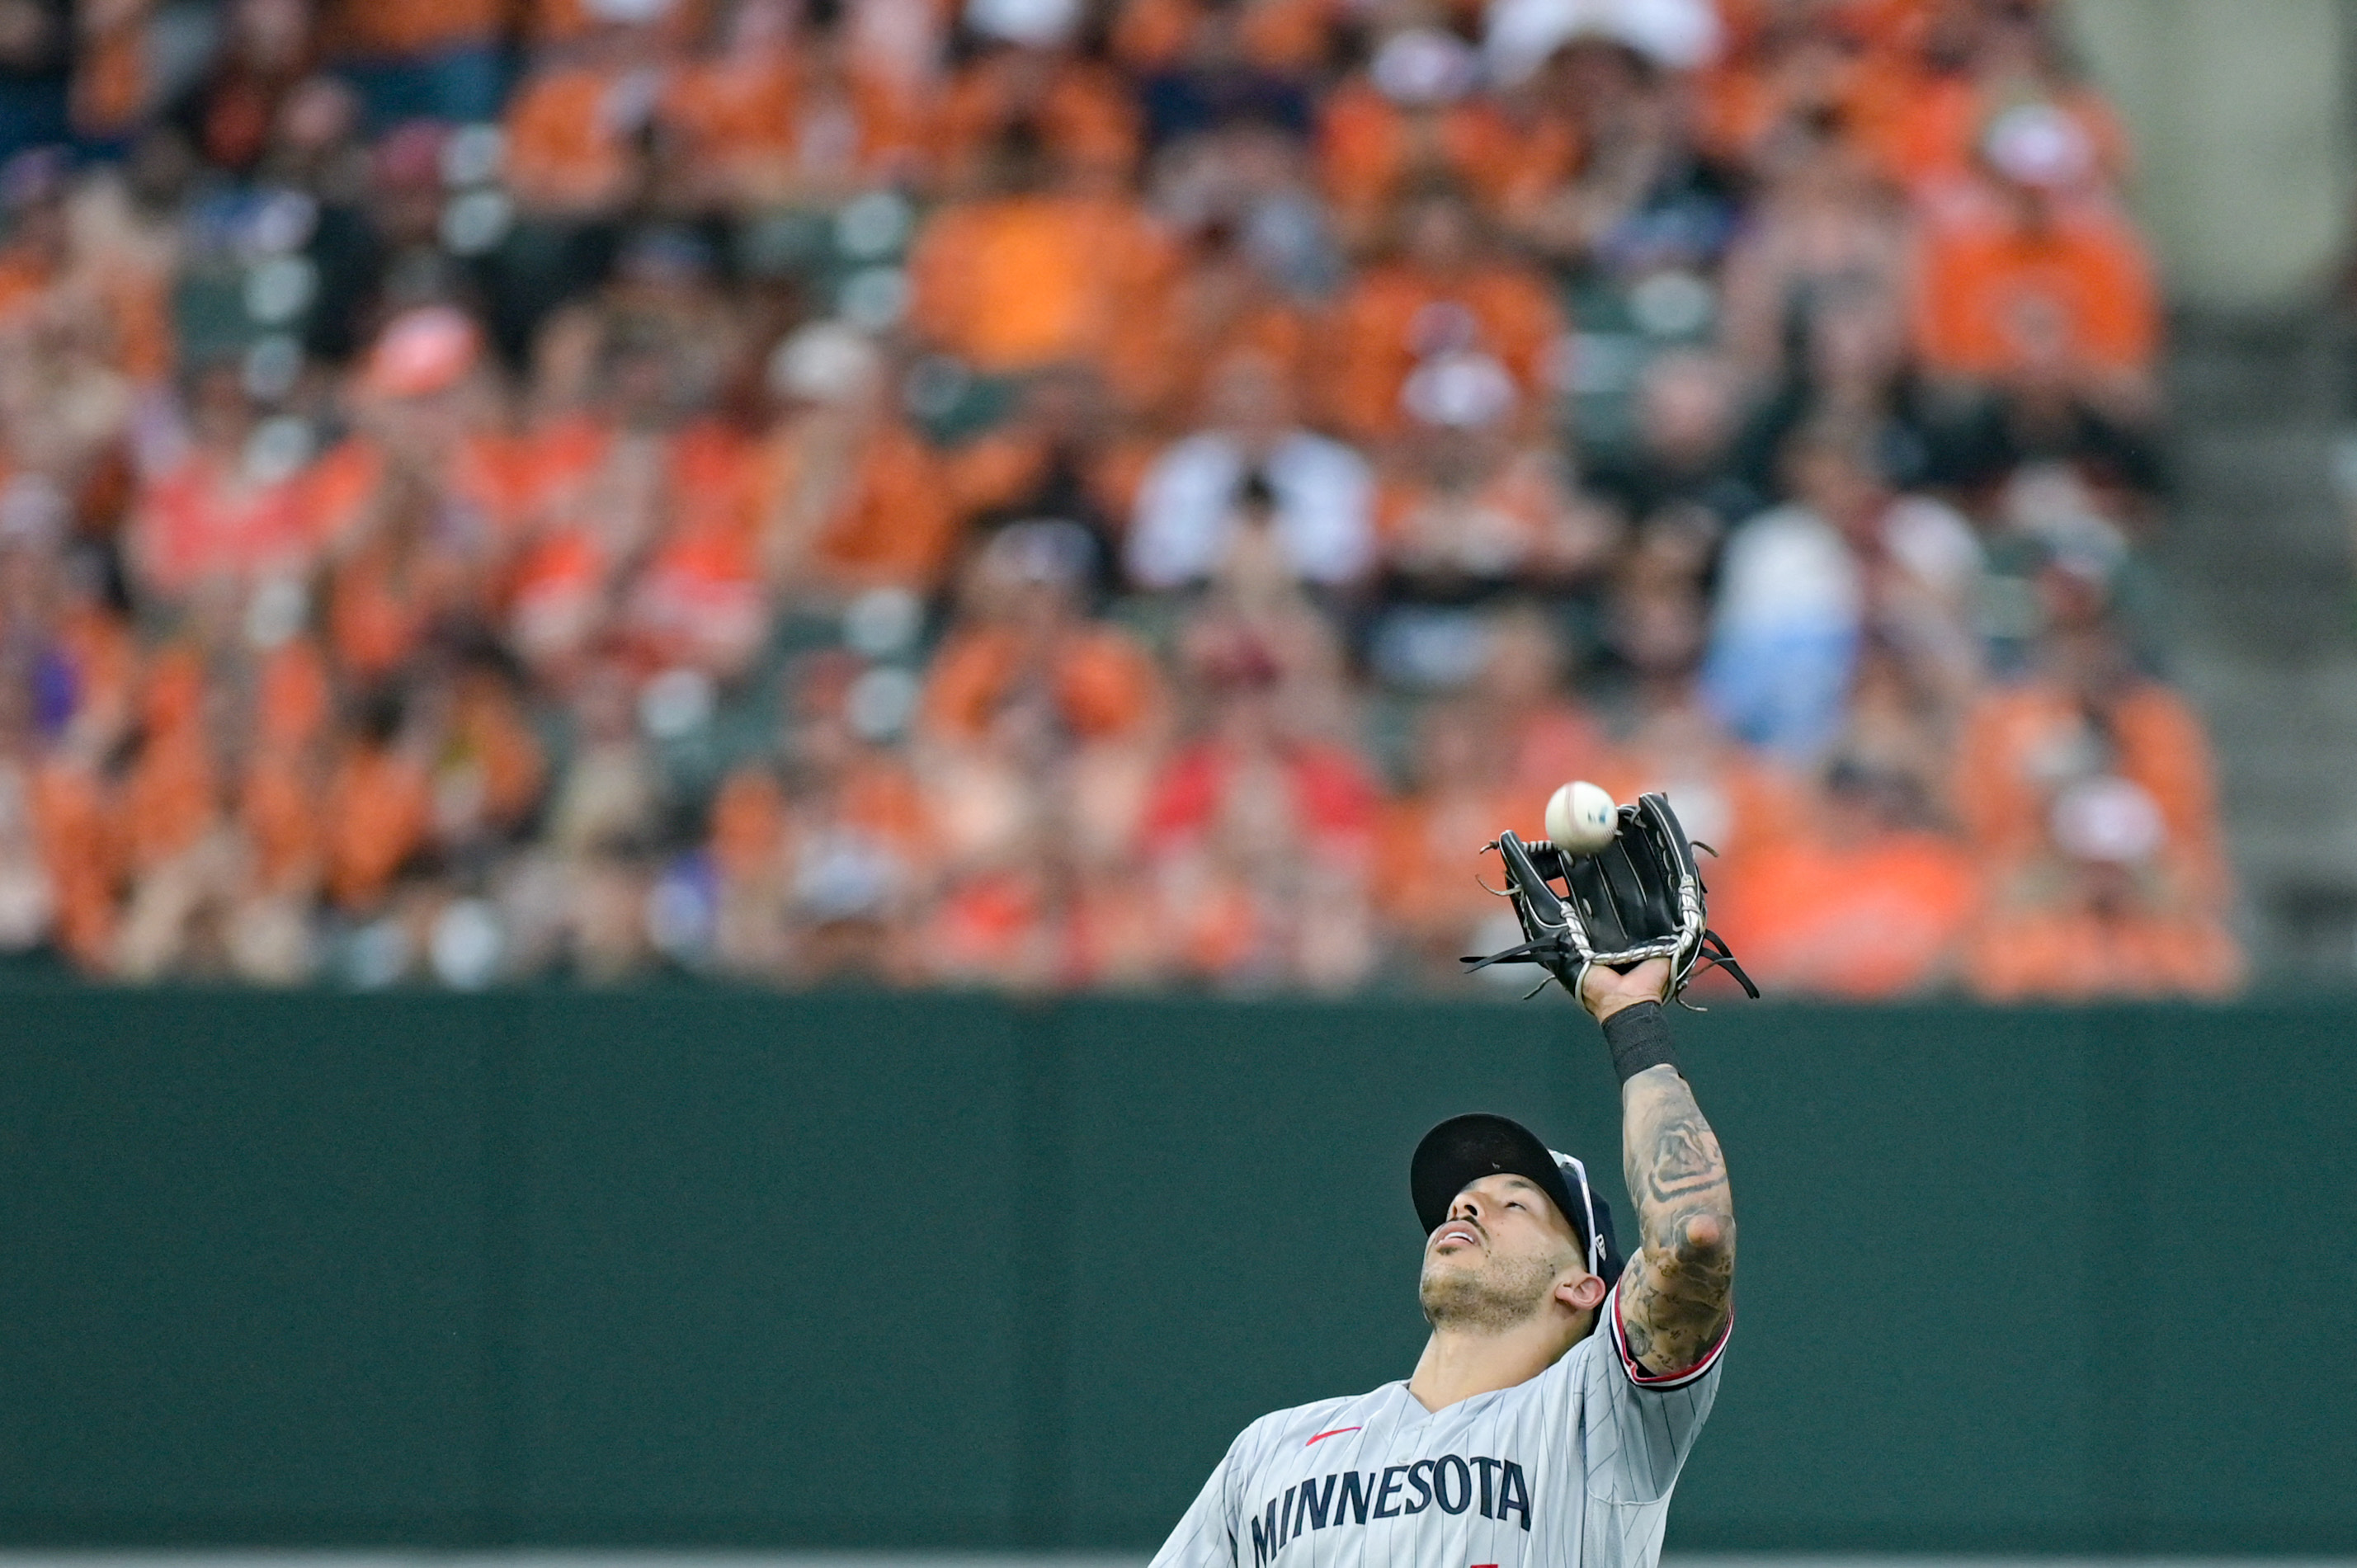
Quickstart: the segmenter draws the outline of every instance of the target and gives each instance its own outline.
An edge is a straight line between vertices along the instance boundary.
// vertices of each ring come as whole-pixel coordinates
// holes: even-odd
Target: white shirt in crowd
[[[1233,436],[1213,430],[1181,439],[1160,454],[1141,485],[1127,543],[1127,565],[1132,580],[1147,588],[1169,588],[1210,577],[1227,553],[1247,471],[1245,450]],[[1332,585],[1351,580],[1369,568],[1374,551],[1374,485],[1371,467],[1352,447],[1305,431],[1293,431],[1276,441],[1261,468],[1275,499],[1275,522],[1279,545],[1295,574],[1305,582]]]

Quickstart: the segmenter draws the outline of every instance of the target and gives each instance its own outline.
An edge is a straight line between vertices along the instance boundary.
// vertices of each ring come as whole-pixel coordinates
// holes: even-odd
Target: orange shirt
[[[1073,734],[1087,739],[1107,738],[1138,730],[1160,708],[1160,678],[1149,655],[1125,633],[1107,626],[1086,626],[1068,633],[1050,650],[1045,673],[1060,719]],[[954,633],[937,656],[924,694],[921,712],[924,729],[942,738],[971,741],[987,732],[1000,706],[1025,677],[1023,638],[1012,629],[986,626]]]
[[[1420,174],[1449,175],[1468,187],[1485,208],[1500,211],[1512,197],[1531,195],[1567,177],[1577,165],[1577,145],[1567,121],[1551,115],[1520,125],[1488,98],[1470,98],[1434,110],[1402,108],[1366,81],[1355,79],[1340,85],[1328,99],[1318,128],[1317,153],[1320,177],[1345,225],[1364,239],[1406,181]]]
[[[1770,845],[1747,862],[1743,877],[1712,903],[1713,920],[1748,972],[1766,987],[1855,1000],[1884,999],[1920,993],[1937,983],[1953,962],[1981,888],[1971,857],[1962,846],[1931,833],[1888,832],[1836,843],[1807,838]]]
[[[2069,693],[2048,682],[2034,681],[1990,693],[1969,714],[1958,747],[1953,806],[1991,866],[2007,870],[2026,864],[2045,851],[2052,779],[2072,772],[2073,755],[2091,741],[2085,715]],[[2204,725],[2182,697],[2158,682],[2140,682],[2113,704],[2106,720],[2111,770],[2142,787],[2158,806],[2166,830],[2166,856],[2201,896],[2222,900],[2227,880],[2212,761]]]
[[[148,47],[145,7],[117,5],[114,25],[82,28],[70,88],[70,118],[75,130],[92,136],[110,137],[126,134],[135,127],[154,87],[147,63]]]
[[[764,157],[780,158],[791,156],[799,132],[796,113],[797,75],[791,55],[781,51],[747,56],[724,55],[697,61],[673,71],[656,107],[659,124],[680,140],[686,165]]]
[[[620,115],[633,85],[620,74],[561,64],[534,73],[517,90],[507,110],[507,184],[525,208],[569,211],[593,210],[621,199],[638,175],[638,159],[630,137],[633,129]]]
[[[785,796],[774,773],[768,767],[748,767],[732,771],[716,794],[710,811],[707,847],[716,872],[724,881],[740,884],[760,882],[779,875],[791,820]]]
[[[73,707],[70,721],[105,731],[128,715],[137,680],[139,653],[130,629],[113,612],[97,604],[86,603],[69,607],[60,618],[57,632],[59,649],[74,675]]]
[[[925,229],[910,259],[912,323],[922,336],[986,373],[1019,372],[1069,360],[1096,360],[1104,356],[1132,313],[1152,308],[1170,264],[1166,240],[1135,203],[1119,199],[1033,196],[955,203],[941,211]]]
[[[487,534],[502,538],[517,530],[527,473],[526,455],[520,443],[498,431],[472,431],[461,439],[439,466],[433,478],[445,498],[473,512]],[[307,510],[310,532],[323,541],[342,540],[369,518],[370,509],[387,479],[390,461],[381,446],[366,436],[356,435],[340,442],[312,465],[304,474],[299,502]]]
[[[2042,345],[2050,343],[2073,363],[2111,371],[2149,370],[2160,342],[2158,304],[2147,256],[2134,231],[2112,214],[2084,205],[2060,210],[2043,232],[2029,232],[1981,215],[1956,216],[1925,222],[1914,269],[1914,338],[1927,369],[1936,374],[1975,379],[1996,379],[2043,357]]]
[[[191,722],[149,735],[131,769],[123,799],[124,823],[133,869],[145,872],[192,848],[220,820],[221,810],[215,768],[199,724]]]
[[[928,590],[939,583],[955,543],[961,516],[952,504],[942,464],[929,446],[895,421],[866,434],[847,478],[831,488],[807,470],[811,462],[789,429],[780,431],[762,459],[760,513],[770,528],[792,527],[798,508],[807,505],[823,510],[802,564],[823,588],[849,592],[880,585]]]
[[[1440,560],[1504,575],[1544,567],[1571,499],[1551,454],[1525,452],[1511,456],[1474,486],[1463,491],[1440,489],[1416,476],[1403,476],[1383,487],[1377,509],[1377,527],[1386,556],[1408,571]]]
[[[1189,428],[1207,414],[1202,400],[1209,381],[1220,366],[1243,354],[1262,358],[1275,365],[1297,397],[1308,402],[1312,327],[1305,311],[1259,281],[1221,263],[1194,266],[1182,260],[1175,268],[1168,292],[1157,310],[1132,314],[1121,328],[1107,357],[1108,377],[1132,406],[1170,426]]]
[[[1367,270],[1345,295],[1327,329],[1325,402],[1335,419],[1360,438],[1378,438],[1397,430],[1405,420],[1399,403],[1402,388],[1422,358],[1445,349],[1469,349],[1490,353],[1514,377],[1529,409],[1544,395],[1549,354],[1565,328],[1562,314],[1545,281],[1528,270],[1508,263],[1482,264],[1453,277],[1430,276],[1404,263]]]
[[[2069,907],[2049,910],[2016,911],[1990,918],[1971,947],[1967,978],[1975,995],[1995,1002],[2226,995],[2240,988],[2245,969],[2239,946],[2222,922],[2201,916],[2106,916]]]
[[[264,747],[258,750],[247,771],[240,804],[240,820],[253,856],[253,882],[258,889],[272,893],[307,891],[317,875],[324,834],[319,814],[320,790],[307,756],[300,749]]]
[[[1378,843],[1380,896],[1387,917],[1404,926],[1460,943],[1480,922],[1504,905],[1481,887],[1481,878],[1498,886],[1497,860],[1480,852],[1505,828],[1532,838],[1544,836],[1538,811],[1529,801],[1544,798],[1501,788],[1487,791],[1445,795],[1419,794],[1393,803],[1383,811]]]
[[[253,735],[263,745],[286,750],[300,747],[321,736],[330,717],[334,694],[327,664],[317,644],[306,636],[289,639],[263,659],[253,718]]]
[[[326,815],[327,887],[331,897],[345,910],[358,912],[371,908],[382,897],[403,865],[425,843],[431,818],[430,786],[425,771],[413,760],[392,749],[356,745],[350,749],[330,781]]]
[[[527,530],[577,510],[608,453],[613,437],[611,428],[592,414],[576,413],[549,421],[520,438],[515,455],[513,499],[519,526]]]
[[[783,52],[747,57],[721,56],[685,66],[673,72],[656,108],[657,122],[674,143],[675,165],[694,177],[719,179],[735,199],[756,201],[787,199],[799,173],[862,178],[880,172],[888,162],[916,151],[924,134],[895,91],[864,72],[824,76]]]
[[[506,0],[332,0],[324,21],[325,29],[341,53],[364,59],[402,59],[436,54],[461,46],[490,43],[497,38],[505,22]]]
[[[40,304],[57,279],[57,272],[48,258],[20,245],[0,248],[0,325],[9,325],[28,315]]]
[[[58,900],[57,925],[60,944],[78,964],[91,971],[103,966],[109,951],[116,917],[116,896],[122,852],[122,832],[105,781],[81,763],[53,756],[36,769],[31,794],[31,812],[40,853]]]
[[[1060,456],[1055,442],[1039,427],[1018,424],[1003,426],[957,450],[946,461],[950,492],[959,511],[967,516],[1027,502],[1049,477],[1051,464]],[[1156,449],[1136,440],[1103,443],[1082,466],[1081,483],[1087,498],[1111,518],[1131,516],[1138,488],[1156,456]]]

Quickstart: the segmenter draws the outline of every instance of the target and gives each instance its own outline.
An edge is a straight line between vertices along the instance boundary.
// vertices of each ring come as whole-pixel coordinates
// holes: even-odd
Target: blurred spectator
[[[1589,489],[1619,505],[1626,521],[1639,525],[1669,510],[1684,513],[1715,533],[1753,514],[1762,503],[1759,488],[1739,469],[1735,448],[1738,390],[1728,366],[1714,357],[1692,351],[1673,351],[1656,357],[1646,368],[1639,383],[1634,439],[1628,449],[1596,461],[1586,477]]]
[[[1080,613],[1095,545],[1078,524],[1042,519],[1007,526],[977,552],[966,577],[959,623],[945,640],[924,693],[919,719],[920,763],[940,852],[952,876],[938,901],[930,941],[952,976],[1043,984],[1070,982],[1095,942],[1083,883],[1090,870],[1117,867],[1130,846],[1168,715],[1163,685],[1145,650],[1114,628],[1088,623]]]
[[[1821,427],[1801,433],[1787,450],[1783,467],[1794,499],[1739,528],[1727,545],[1706,676],[1712,705],[1737,735],[1795,762],[1822,757],[1839,731],[1850,693],[1862,635],[1870,627],[1881,628],[1908,658],[1922,661],[1929,679],[1963,694],[1977,678],[1979,659],[1970,617],[1981,566],[1981,547],[1968,525],[1950,509],[1927,498],[1894,496],[1883,486],[1855,431]]]
[[[1372,891],[1380,792],[1365,760],[1335,736],[1340,727],[1331,684],[1295,664],[1248,620],[1213,619],[1190,642],[1190,672],[1200,711],[1196,737],[1178,751],[1156,784],[1144,822],[1144,847],[1155,877],[1159,926],[1181,977],[1230,989],[1294,985],[1329,992],[1363,983],[1378,961]]]
[[[907,677],[888,668],[861,669],[856,658],[813,659],[791,683],[776,755],[732,773],[715,799],[708,845],[718,886],[715,959],[728,972],[811,981],[848,973],[907,983],[927,972],[912,920],[926,865],[928,819],[917,782],[903,760],[883,742],[897,727],[898,687]]]
[[[1778,148],[1755,219],[1727,256],[1725,282],[1723,338],[1735,363],[1753,385],[1771,385],[1781,377],[1794,343],[1808,341],[1816,315],[1830,306],[1896,317],[1903,311],[1907,288],[1907,231],[1904,210],[1873,181],[1860,149],[1824,128],[1813,127]]]
[[[1217,374],[1240,355],[1265,360],[1291,399],[1307,390],[1313,328],[1308,310],[1282,289],[1233,217],[1207,219],[1176,264],[1176,276],[1155,328],[1127,335],[1119,368],[1142,413],[1166,421],[1183,421],[1213,405]]]
[[[1064,364],[1043,370],[1022,383],[1007,418],[953,453],[950,460],[950,487],[958,509],[981,526],[1046,516],[1077,524],[1088,537],[1087,571],[1092,585],[1108,582],[1119,518],[1129,513],[1146,458],[1140,446],[1120,438],[1103,378],[1087,364]]]
[[[1211,426],[1174,444],[1159,456],[1146,475],[1127,536],[1129,577],[1144,588],[1166,589],[1203,582],[1217,574],[1247,510],[1265,509],[1292,575],[1329,588],[1348,587],[1368,572],[1373,554],[1373,485],[1369,467],[1351,448],[1302,428],[1297,421],[1290,390],[1279,363],[1250,352],[1234,355],[1221,366],[1208,396]]]
[[[643,37],[620,20],[594,24],[570,54],[551,59],[521,83],[506,112],[506,182],[524,214],[554,222],[582,224],[616,219],[639,193],[646,172],[639,145],[656,107],[662,80]]]
[[[1606,562],[1617,535],[1609,519],[1573,490],[1567,466],[1552,446],[1516,438],[1518,391],[1497,362],[1475,354],[1452,354],[1429,358],[1409,377],[1401,395],[1411,423],[1392,466],[1382,516],[1384,564],[1391,596],[1403,600],[1459,600],[1511,587],[1563,589],[1597,572]]]
[[[1083,192],[1059,182],[1040,131],[1028,121],[1017,121],[992,144],[978,195],[949,204],[929,223],[910,259],[911,323],[924,341],[986,375],[1019,374],[1064,361],[1098,360],[1153,306],[1168,260],[1167,243],[1135,201],[1118,190]]]
[[[184,97],[172,116],[183,125],[207,162],[236,176],[250,173],[263,160],[289,97],[307,79],[316,57],[313,6],[305,0],[234,0],[223,8],[226,37],[207,74]]]
[[[554,885],[547,893],[525,887],[527,946],[567,961],[585,978],[615,980],[644,968],[653,958],[645,917],[652,852],[660,838],[665,804],[662,777],[639,731],[632,683],[621,665],[603,660],[589,665],[573,684],[569,765],[550,805],[543,875]]]
[[[939,108],[933,132],[939,174],[948,188],[958,193],[987,186],[1005,195],[1024,188],[1038,177],[1021,166],[1034,157],[1090,189],[1102,190],[1126,180],[1140,150],[1137,112],[1121,80],[1076,47],[1084,18],[1079,0],[966,0],[962,17],[976,42],[975,53],[955,75]]]
[[[1404,395],[1417,371],[1431,366],[1460,380],[1487,367],[1501,375],[1525,421],[1544,403],[1548,364],[1562,330],[1562,317],[1549,289],[1534,268],[1494,249],[1463,194],[1444,186],[1415,193],[1396,209],[1398,246],[1392,259],[1371,265],[1339,302],[1331,328],[1326,400],[1334,420],[1361,440],[1379,441],[1400,432],[1409,415]]]
[[[2026,680],[1990,694],[1973,713],[1960,752],[1955,797],[1993,886],[1974,945],[1969,975],[1975,989],[1993,997],[2218,993],[2239,983],[2242,955],[2222,920],[2231,888],[2218,827],[2214,777],[2204,727],[2180,697],[2135,667],[2107,612],[2115,559],[2098,553],[2060,552],[2037,578],[2047,623],[2037,666]]]
[[[186,427],[159,441],[133,516],[134,560],[141,585],[161,602],[182,602],[208,587],[234,595],[272,575],[299,576],[309,569],[320,543],[303,494],[304,467],[311,455],[308,433],[289,420],[265,418],[254,403],[240,365],[217,361],[195,371],[188,389]]]
[[[1482,865],[1474,854],[1506,827],[1541,838],[1529,796],[1501,777],[1491,759],[1495,742],[1477,707],[1462,701],[1433,704],[1421,717],[1413,757],[1413,789],[1385,811],[1380,855],[1383,911],[1423,976],[1434,982],[1458,972],[1462,955],[1481,950],[1504,907],[1481,883]]]
[[[1609,742],[1597,718],[1572,693],[1563,637],[1543,609],[1528,603],[1509,606],[1487,618],[1482,666],[1472,686],[1472,708],[1487,732],[1484,749],[1492,776],[1508,781],[1518,800],[1544,801],[1564,781],[1591,776],[1609,757]]]
[[[1426,23],[1401,26],[1376,42],[1363,69],[1337,86],[1327,102],[1319,135],[1320,169],[1344,235],[1355,250],[1376,245],[1393,206],[1418,186],[1454,185],[1475,193],[1493,214],[1502,210],[1510,194],[1543,185],[1570,167],[1574,151],[1562,126],[1549,124],[1551,134],[1526,139],[1497,102],[1475,91],[1480,66],[1473,49],[1446,29]]]
[[[781,208],[813,208],[837,204],[912,159],[921,134],[890,88],[859,69],[838,27],[797,27],[797,9],[785,0],[739,0],[726,11],[711,48],[671,74],[662,89],[653,122],[662,142],[663,200],[680,209],[748,214]]]
[[[1914,297],[1916,345],[1931,375],[1994,383],[2051,361],[2059,361],[2082,386],[2115,399],[2145,403],[2158,338],[2158,308],[2147,257],[2138,238],[2109,203],[2072,193],[2088,177],[2095,152],[2077,123],[2048,106],[2026,103],[1999,116],[1986,130],[1980,150],[1988,178],[1929,209],[1922,229]]]
[[[759,479],[762,562],[772,589],[790,597],[840,596],[868,587],[931,591],[949,565],[958,521],[944,466],[901,418],[884,357],[873,343],[847,325],[823,321],[806,326],[778,347],[769,365],[769,387],[782,406],[764,446]]]
[[[1698,677],[1706,630],[1691,543],[1673,531],[1654,531],[1632,553],[1614,590],[1608,634],[1613,650],[1633,676],[1610,753],[1589,777],[1621,801],[1650,790],[1665,793],[1695,843],[1707,846],[1705,876],[1709,887],[1722,893],[1743,880],[1752,861],[1789,832],[1803,812],[1803,797],[1792,772],[1734,739],[1706,704]]]
[[[1698,63],[1709,51],[1710,13],[1689,0],[1658,0],[1590,6],[1554,0],[1508,0],[1491,12],[1489,46],[1493,58],[1544,62],[1546,88],[1577,115],[1577,142],[1583,155],[1575,172],[1538,195],[1517,203],[1515,228],[1538,252],[1626,295],[1646,314],[1634,291],[1650,279],[1672,279],[1663,309],[1669,317],[1689,314],[1702,276],[1717,265],[1734,229],[1735,199],[1728,182],[1688,133],[1685,96],[1673,70]]]

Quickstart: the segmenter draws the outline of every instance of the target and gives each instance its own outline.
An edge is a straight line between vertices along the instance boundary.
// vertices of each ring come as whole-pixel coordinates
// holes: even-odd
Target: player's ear
[[[1604,1298],[1608,1288],[1603,1281],[1595,1274],[1583,1272],[1575,1279],[1560,1282],[1555,1288],[1556,1298],[1575,1311],[1586,1311],[1595,1309]]]

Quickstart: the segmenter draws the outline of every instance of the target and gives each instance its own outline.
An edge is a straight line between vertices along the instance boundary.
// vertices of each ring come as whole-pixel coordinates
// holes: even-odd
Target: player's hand
[[[1667,958],[1654,958],[1639,962],[1623,974],[1601,964],[1590,965],[1581,981],[1581,1003],[1599,1023],[1626,1007],[1639,1003],[1663,1001],[1671,980],[1671,966]]]

